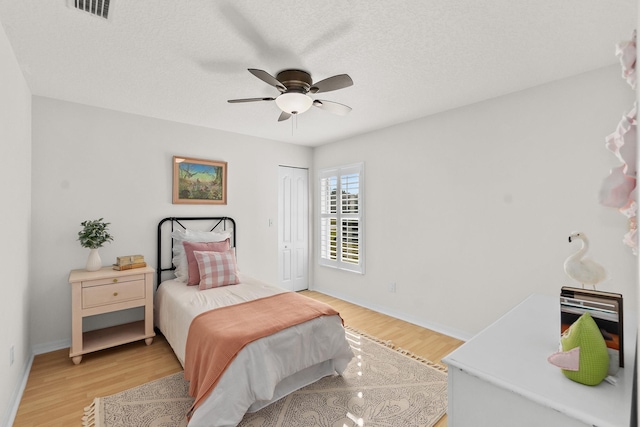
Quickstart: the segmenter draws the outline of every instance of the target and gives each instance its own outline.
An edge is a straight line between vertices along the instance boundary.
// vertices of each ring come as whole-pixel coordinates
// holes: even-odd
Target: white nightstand
[[[144,339],[147,345],[151,344],[155,335],[153,327],[153,278],[155,270],[150,267],[139,268],[121,271],[117,271],[110,267],[104,267],[98,271],[72,270],[69,276],[69,282],[72,287],[72,342],[69,355],[72,359],[74,364],[80,364],[83,354],[139,340]],[[144,320],[83,333],[83,317],[112,312],[144,306]]]

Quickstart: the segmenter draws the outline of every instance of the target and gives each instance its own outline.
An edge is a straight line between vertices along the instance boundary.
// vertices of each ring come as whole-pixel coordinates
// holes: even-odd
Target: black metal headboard
[[[162,273],[166,271],[172,271],[176,268],[171,261],[173,252],[173,240],[170,234],[175,230],[186,230],[188,227],[184,224],[198,224],[200,229],[206,228],[209,232],[216,230],[221,231],[230,230],[232,235],[231,247],[236,247],[236,225],[234,219],[227,217],[168,217],[161,220],[158,225],[157,236],[157,270],[156,268],[157,281],[156,286],[159,286],[162,281]],[[163,257],[163,245],[169,252],[169,258]]]

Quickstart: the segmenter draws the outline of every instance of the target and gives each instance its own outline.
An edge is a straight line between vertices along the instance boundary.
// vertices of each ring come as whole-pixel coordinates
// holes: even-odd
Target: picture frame
[[[227,205],[227,162],[198,159],[179,156],[173,156],[173,204],[214,204]]]

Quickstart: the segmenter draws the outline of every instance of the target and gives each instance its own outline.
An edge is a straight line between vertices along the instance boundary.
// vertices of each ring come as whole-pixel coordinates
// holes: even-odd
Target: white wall
[[[237,220],[238,262],[243,272],[266,281],[277,282],[277,226],[269,227],[269,218],[277,225],[277,188],[278,164],[311,167],[312,148],[254,138],[107,110],[41,97],[33,97],[33,214],[32,288],[34,297],[30,309],[32,320],[32,343],[37,353],[69,345],[71,316],[69,270],[84,267],[88,253],[76,240],[81,220],[103,218],[109,222],[114,241],[99,249],[104,265],[115,262],[116,256],[141,252],[155,268],[157,223],[163,218],[170,216],[231,216]],[[228,162],[228,205],[172,205],[172,155],[224,161]]]
[[[0,250],[3,268],[3,283],[0,301],[0,353],[0,425],[7,425],[12,416],[13,407],[17,400],[22,379],[28,366],[31,354],[29,344],[29,258],[31,211],[31,95],[17,63],[2,26],[0,26],[0,157],[4,166],[0,169],[0,193],[2,197],[0,217],[3,228]],[[10,346],[14,346],[14,364],[10,365]]]
[[[360,275],[318,266],[315,262],[314,289],[465,339],[484,328],[531,293],[558,295],[561,286],[573,284],[563,271],[563,261],[580,246],[567,243],[570,232],[581,229],[591,238],[591,257],[605,265],[613,279],[599,289],[624,293],[629,309],[636,307],[637,285],[636,257],[621,242],[627,222],[617,210],[600,206],[597,198],[601,181],[618,162],[604,146],[606,136],[614,131],[622,114],[632,108],[634,93],[621,77],[620,66],[611,67],[382,130],[316,149],[314,155],[314,171],[327,167],[365,161],[366,275]],[[397,282],[397,293],[388,293],[388,282]]]

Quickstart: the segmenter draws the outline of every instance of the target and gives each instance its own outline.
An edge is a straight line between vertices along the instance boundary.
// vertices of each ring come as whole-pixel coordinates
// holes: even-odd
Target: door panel
[[[291,263],[291,251],[288,249],[284,249],[281,254],[282,262],[281,260],[282,265],[280,266],[282,275],[281,282],[290,282],[292,279],[291,274],[292,270]]]
[[[281,166],[279,170],[279,219],[278,223],[279,257],[279,286],[295,291],[308,289],[308,244],[308,170]]]

